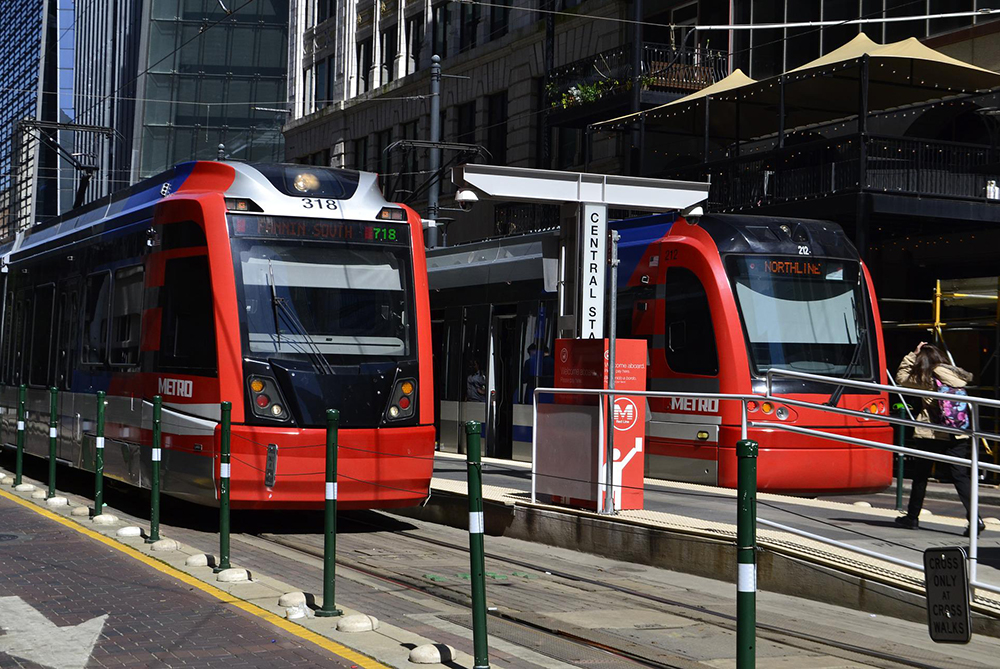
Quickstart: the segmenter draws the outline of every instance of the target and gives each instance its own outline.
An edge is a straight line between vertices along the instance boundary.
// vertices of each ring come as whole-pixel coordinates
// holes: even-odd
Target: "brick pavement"
[[[49,666],[55,669],[78,666],[80,649],[89,644],[85,630],[101,628],[98,618],[107,614],[87,666],[208,667],[231,666],[249,667],[296,666],[352,667],[356,664],[295,636],[96,541],[44,517],[5,498],[0,498],[0,624],[6,633],[0,636],[0,668]],[[79,638],[70,639],[72,648],[62,648],[59,639],[84,622]],[[26,605],[38,611],[47,621],[32,616]],[[49,623],[63,629],[53,630]]]

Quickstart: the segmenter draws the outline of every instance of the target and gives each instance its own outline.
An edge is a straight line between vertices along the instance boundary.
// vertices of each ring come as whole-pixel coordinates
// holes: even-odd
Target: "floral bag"
[[[960,398],[967,397],[967,392],[962,388],[955,388],[944,384],[939,380],[934,378],[937,392],[954,395],[956,399],[938,399],[937,404],[937,414],[935,423],[949,427],[961,429],[968,429],[970,425],[968,402]]]

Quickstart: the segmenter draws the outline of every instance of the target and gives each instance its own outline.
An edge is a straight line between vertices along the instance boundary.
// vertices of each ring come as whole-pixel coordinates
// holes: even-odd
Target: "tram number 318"
[[[332,199],[310,198],[305,198],[301,200],[303,208],[308,209],[321,209],[336,210],[338,209],[337,202]]]

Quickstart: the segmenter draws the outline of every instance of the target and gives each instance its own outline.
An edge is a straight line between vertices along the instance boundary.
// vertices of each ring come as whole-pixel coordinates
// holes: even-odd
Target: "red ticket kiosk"
[[[539,406],[535,460],[536,495],[554,502],[603,511],[606,485],[607,419],[606,402],[601,404],[596,396],[556,394],[552,404]],[[615,509],[641,509],[643,504],[644,459],[643,455],[646,403],[642,397],[616,396],[613,414],[614,432],[613,503]],[[608,389],[608,340],[590,339],[556,339],[555,344],[555,386],[564,388]],[[621,391],[646,390],[646,340],[617,339],[615,389]]]

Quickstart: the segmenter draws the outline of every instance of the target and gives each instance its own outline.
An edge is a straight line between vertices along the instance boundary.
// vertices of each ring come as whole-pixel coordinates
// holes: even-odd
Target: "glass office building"
[[[96,197],[159,172],[179,162],[195,159],[215,159],[222,143],[228,158],[251,161],[279,161],[284,152],[281,128],[286,119],[288,0],[254,0],[246,4],[221,3],[216,0],[78,0],[76,81],[79,123],[111,126],[117,131],[111,145],[103,148],[98,138],[86,138],[87,150],[103,157],[99,164],[111,165],[97,176],[90,195]],[[85,11],[100,5],[102,11]]]
[[[0,239],[34,222],[59,213],[62,198],[72,200],[73,170],[49,147],[39,141],[41,134],[70,147],[73,139],[58,131],[27,127],[21,121],[66,121],[72,117],[72,101],[62,85],[70,81],[62,73],[71,66],[73,55],[73,0],[3,0],[0,16],[0,78],[4,85],[0,88]]]

